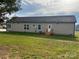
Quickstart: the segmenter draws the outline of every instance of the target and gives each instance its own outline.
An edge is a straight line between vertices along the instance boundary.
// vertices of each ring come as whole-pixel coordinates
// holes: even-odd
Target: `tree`
[[[11,14],[19,10],[20,8],[20,1],[22,0],[0,0],[0,23],[3,22],[6,17],[5,15],[7,14]]]

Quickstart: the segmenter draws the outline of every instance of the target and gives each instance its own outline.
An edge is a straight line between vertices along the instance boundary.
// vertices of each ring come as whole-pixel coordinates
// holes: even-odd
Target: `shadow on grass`
[[[19,36],[17,35],[25,36],[29,36],[41,38],[53,39],[62,40],[75,41],[77,41],[77,37],[76,36],[68,35],[50,35],[50,36],[43,34],[36,33],[26,32],[0,32],[0,34],[15,35]]]

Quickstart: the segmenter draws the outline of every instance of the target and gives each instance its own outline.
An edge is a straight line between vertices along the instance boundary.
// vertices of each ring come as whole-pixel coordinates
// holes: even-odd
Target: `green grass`
[[[0,50],[4,51],[4,50],[8,51],[9,55],[10,55],[10,59],[19,59],[17,58],[22,59],[79,59],[79,32],[76,32],[76,34],[73,38],[73,36],[57,35],[47,36],[48,35],[34,33],[30,33],[16,32],[0,32]]]

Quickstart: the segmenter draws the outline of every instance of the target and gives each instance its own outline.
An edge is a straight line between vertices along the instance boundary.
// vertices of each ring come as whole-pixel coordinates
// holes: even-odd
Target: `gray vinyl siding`
[[[52,31],[54,34],[58,34],[67,35],[73,35],[74,33],[74,23],[15,23],[11,23],[11,28],[7,28],[7,31],[11,31],[24,32],[39,32],[40,31],[45,32],[48,27],[49,24],[51,25]],[[28,25],[29,25],[29,30],[26,29],[25,31],[24,26],[25,24]],[[38,30],[38,25],[41,25],[41,30]],[[33,26],[34,24],[35,26],[36,27]]]
[[[55,34],[69,35],[73,35],[74,33],[74,23],[61,23],[57,24],[54,24],[53,28],[54,26],[53,31]]]

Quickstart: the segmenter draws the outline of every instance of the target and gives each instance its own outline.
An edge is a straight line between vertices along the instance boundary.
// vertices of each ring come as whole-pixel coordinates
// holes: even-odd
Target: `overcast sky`
[[[42,16],[47,15],[54,15],[52,16],[61,15],[75,15],[77,19],[77,20],[79,24],[79,0],[22,0],[21,4],[21,8],[23,9],[20,10],[15,14],[12,15],[19,16],[41,16],[44,15]]]

